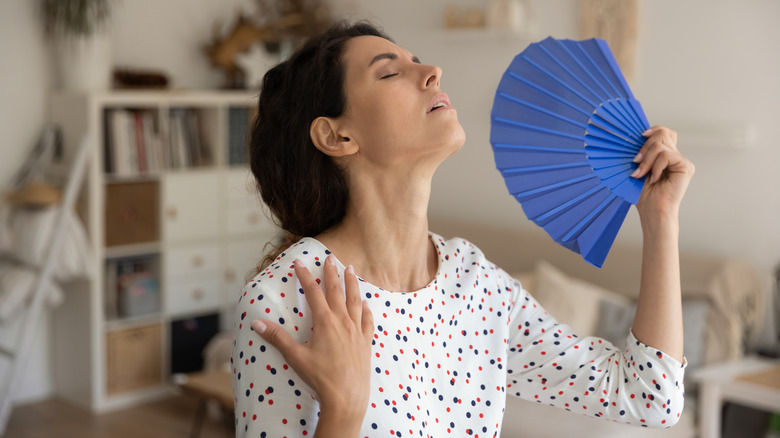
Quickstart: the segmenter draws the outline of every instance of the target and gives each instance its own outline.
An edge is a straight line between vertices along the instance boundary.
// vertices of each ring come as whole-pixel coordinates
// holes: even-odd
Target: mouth
[[[429,104],[427,113],[449,109],[454,109],[451,105],[450,101],[446,93],[439,93],[435,95]]]

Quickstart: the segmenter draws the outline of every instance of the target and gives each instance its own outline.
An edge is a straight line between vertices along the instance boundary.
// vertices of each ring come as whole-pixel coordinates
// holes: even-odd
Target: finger
[[[304,347],[297,342],[283,329],[279,325],[267,320],[258,319],[251,322],[251,327],[254,332],[278,350],[289,364],[294,365],[298,356],[299,350]]]
[[[328,313],[328,305],[320,287],[317,282],[303,263],[296,259],[293,263],[296,275],[304,291],[304,295],[311,311],[313,321],[317,321]]]
[[[361,327],[363,334],[369,343],[372,341],[373,335],[375,329],[373,317],[372,313],[368,305],[368,301],[362,301]]]
[[[345,271],[344,275],[345,275],[346,301],[347,311],[352,321],[358,326],[362,326],[362,307],[358,281],[354,273],[354,269],[351,264]]]
[[[658,137],[654,136],[646,142],[641,151],[641,161],[636,169],[630,176],[636,178],[641,178],[651,171],[658,156],[665,151],[673,150]]]
[[[324,276],[325,296],[331,311],[340,316],[347,316],[347,313],[344,294],[342,289],[334,256],[330,255],[325,259]]]
[[[642,133],[642,135],[649,138],[651,136],[663,128],[665,128],[661,125],[654,125],[650,128],[649,128]]]
[[[650,180],[650,184],[656,183],[662,176],[664,172],[669,165],[670,161],[669,154],[665,152],[659,155],[653,164],[651,176]]]
[[[647,139],[636,155],[633,160],[634,163],[639,163],[644,159],[649,147],[656,142],[660,142],[667,145],[676,150],[677,136],[676,132],[660,125],[656,125],[642,133]]]

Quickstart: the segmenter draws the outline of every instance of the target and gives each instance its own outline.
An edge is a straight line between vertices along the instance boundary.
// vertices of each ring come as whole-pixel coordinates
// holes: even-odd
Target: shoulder
[[[303,262],[313,272],[322,266],[326,257],[331,252],[314,239],[306,237],[293,244],[278,255],[272,263],[254,276],[247,284],[246,288],[278,289],[284,287],[288,284],[294,284],[294,275],[293,262],[297,259]]]
[[[302,315],[305,302],[303,292],[295,275],[293,261],[297,259],[305,263],[316,277],[321,274],[325,258],[330,252],[316,240],[309,238],[303,238],[283,251],[272,263],[253,277],[244,287],[237,304],[237,313],[241,320],[248,318],[264,318],[281,319],[280,323],[297,315]]]

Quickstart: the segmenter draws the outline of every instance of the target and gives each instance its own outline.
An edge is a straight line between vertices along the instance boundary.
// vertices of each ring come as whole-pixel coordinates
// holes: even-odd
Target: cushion
[[[522,288],[530,292],[533,296],[533,293],[536,289],[536,276],[534,271],[524,271],[522,272],[517,272],[512,274],[512,277],[518,281],[521,284]]]
[[[18,209],[13,212],[10,224],[10,229],[13,236],[14,249],[11,255],[15,260],[31,266],[42,268],[51,243],[52,234],[54,231],[60,207],[53,207],[44,209]],[[56,258],[52,275],[56,281],[68,281],[90,275],[92,254],[83,226],[72,210],[68,209],[65,212],[65,226],[59,254]]]
[[[627,336],[632,326],[636,307],[633,302],[627,303],[610,300],[601,300],[599,303],[599,319],[595,335],[608,341],[620,349],[625,349]]]
[[[532,294],[546,310],[550,314],[559,322],[569,325],[579,336],[591,336],[596,335],[599,323],[600,304],[601,300],[609,300],[625,305],[630,305],[631,299],[580,279],[570,277],[548,262],[540,260],[535,267],[536,279],[536,287]],[[623,337],[629,333],[625,331]]]
[[[706,332],[707,316],[709,309],[709,303],[706,298],[694,297],[685,297],[682,301],[684,348],[684,352],[688,365],[687,369],[689,373],[699,367],[704,362],[704,352],[706,340]],[[633,324],[636,305],[621,303],[609,300],[602,300],[599,304],[600,317],[596,332],[596,336],[606,339],[621,349],[626,348],[626,337]]]
[[[0,323],[4,323],[20,312],[28,301],[31,300],[37,285],[37,273],[28,268],[10,263],[5,261],[0,261]],[[55,306],[61,304],[63,300],[63,293],[52,281],[47,285],[48,293],[47,291],[46,303],[51,306]]]

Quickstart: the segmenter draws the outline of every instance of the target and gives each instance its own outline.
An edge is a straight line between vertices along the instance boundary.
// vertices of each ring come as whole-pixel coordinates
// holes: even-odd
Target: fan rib
[[[585,145],[586,153],[588,148],[595,148],[603,150],[619,152],[624,152],[629,149],[623,144],[619,144],[614,142],[608,139],[595,136],[588,133],[585,138]]]
[[[640,133],[644,131],[639,120],[631,107],[627,107],[624,100],[619,99],[615,101],[622,109],[622,111],[616,111],[623,116],[621,117],[626,117],[634,131]],[[635,116],[633,117],[627,117],[629,116]]]
[[[566,100],[544,88],[520,76],[513,72],[509,72],[509,76],[525,84],[542,93],[551,97],[557,101],[568,106],[573,109],[583,114],[583,115],[590,116],[590,112],[583,109]]]
[[[593,195],[604,188],[602,187],[597,186],[578,196],[539,216],[534,220],[539,221],[543,221],[552,216],[562,211],[566,210],[570,207]]]
[[[634,97],[628,84],[620,71],[619,65],[605,41],[596,39],[592,39],[593,43],[595,43],[599,50],[598,52],[601,56],[604,62],[606,62],[608,68],[603,70],[613,76],[610,76],[611,80],[616,81],[627,97],[633,99]]]
[[[587,52],[581,46],[577,46],[580,52],[584,57],[590,64],[595,72],[597,72],[603,81],[612,89],[612,93],[609,94],[621,96],[625,96],[625,94],[618,90],[609,78],[604,74],[602,70]]]
[[[509,144],[495,144],[494,147],[495,148],[517,150],[532,151],[553,152],[558,153],[581,154],[584,152],[578,149],[554,148],[552,147],[536,146],[525,145]]]
[[[550,165],[539,166],[519,167],[509,168],[500,170],[504,176],[526,173],[545,171],[567,169],[587,166],[591,167],[588,162],[577,162],[573,163],[569,163]]]
[[[572,58],[582,69],[598,86],[602,91],[604,95],[609,96],[610,94],[609,92],[581,61],[569,48],[567,45],[562,42],[559,42],[560,46],[569,53]]]
[[[560,120],[574,125],[579,127],[586,128],[586,124],[576,121],[566,117],[530,103],[514,97],[505,93],[501,93],[500,96],[501,97],[516,103],[527,107],[543,113],[549,116],[556,118]]]
[[[610,193],[610,195],[597,207],[587,215],[574,227],[561,240],[564,241],[570,241],[574,235],[579,231],[596,216],[602,212],[616,197],[615,193]]]
[[[632,142],[628,142],[621,138],[615,135],[610,132],[605,130],[597,125],[589,124],[587,130],[586,135],[597,139],[605,140],[616,146],[621,147],[624,149],[629,148],[634,148],[638,151],[641,146]]]
[[[621,140],[625,143],[631,145],[638,147],[641,147],[641,143],[635,140],[631,135],[627,135],[627,132],[620,129],[602,118],[598,116],[594,116],[594,119],[591,120],[588,127],[593,126],[600,129]],[[605,123],[595,123],[599,121],[603,121]],[[617,128],[615,129],[609,129],[611,128]]]
[[[605,102],[598,108],[597,108],[592,117],[599,117],[627,134],[637,142],[643,143],[638,134],[641,130],[637,128],[635,120],[628,118],[614,107],[614,101],[608,101],[610,102]]]
[[[571,87],[567,84],[563,82],[557,77],[532,60],[525,56],[522,56],[525,61],[531,65],[539,70],[550,78],[569,91],[579,97],[593,107],[599,106],[598,104],[592,101]]]
[[[569,67],[568,67],[551,53],[546,47],[540,46],[539,48],[556,64],[563,70],[573,79],[578,83],[591,94],[598,99],[603,101],[604,97],[599,95],[592,87],[585,83],[576,75],[572,71]]]
[[[560,182],[525,191],[512,194],[518,199],[523,198],[559,188],[569,185],[578,183],[587,180],[596,176],[592,174],[585,175]]]
[[[577,140],[581,139],[581,136],[578,136],[557,131],[533,125],[523,123],[499,117],[495,117],[494,121],[537,131],[542,132],[553,135]]]

